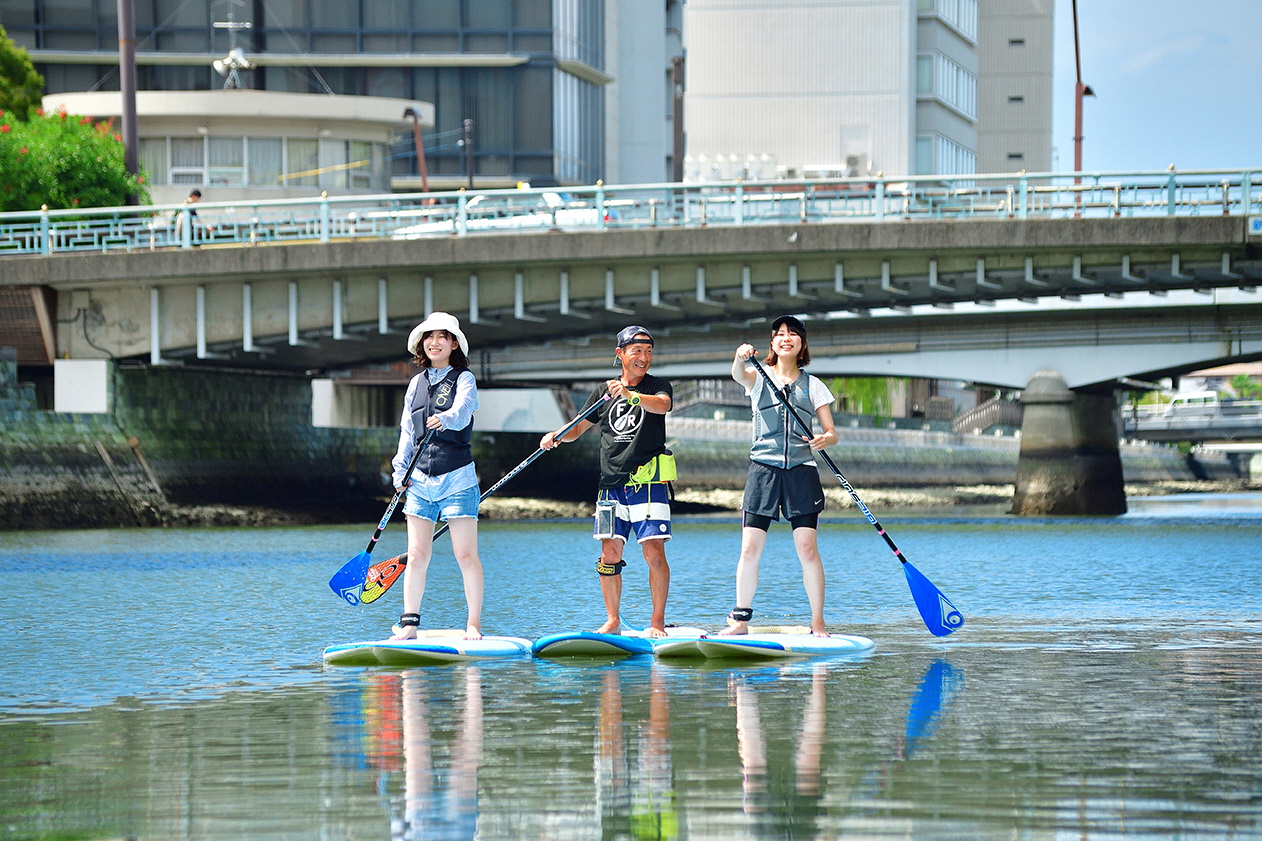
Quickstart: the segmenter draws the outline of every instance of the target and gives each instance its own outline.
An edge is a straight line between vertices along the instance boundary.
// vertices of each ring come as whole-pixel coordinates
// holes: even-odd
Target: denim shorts
[[[403,510],[406,515],[416,516],[437,523],[441,518],[448,521],[458,518],[477,518],[481,494],[479,486],[475,484],[467,489],[453,493],[435,502],[424,499],[418,494],[413,494],[409,488]]]

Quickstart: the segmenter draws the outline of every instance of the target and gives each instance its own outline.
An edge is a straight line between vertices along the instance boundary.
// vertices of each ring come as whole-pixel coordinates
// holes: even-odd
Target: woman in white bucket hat
[[[408,533],[408,559],[403,582],[404,611],[395,629],[394,639],[416,638],[436,523],[444,518],[449,526],[452,545],[462,575],[468,611],[465,639],[481,639],[480,614],[483,595],[483,573],[477,547],[477,518],[481,492],[470,446],[474,412],[478,409],[477,386],[468,361],[469,346],[456,317],[444,312],[434,312],[412,330],[406,346],[422,371],[412,379],[407,389],[401,418],[399,447],[393,461],[393,484],[396,489],[408,488],[404,509]],[[419,445],[423,449],[410,476],[404,475]]]

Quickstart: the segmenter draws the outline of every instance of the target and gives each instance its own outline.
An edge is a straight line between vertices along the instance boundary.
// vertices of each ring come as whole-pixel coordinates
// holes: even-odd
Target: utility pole
[[[1074,173],[1080,173],[1082,169],[1083,115],[1083,96],[1095,96],[1094,91],[1082,82],[1077,9],[1077,0],[1073,0],[1072,5],[1076,74],[1075,97],[1074,160]],[[1076,204],[1079,208],[1075,215],[1080,214],[1081,200],[1081,192],[1075,192]],[[1074,182],[1076,186],[1081,184],[1081,176],[1075,176]]]
[[[134,0],[117,0],[117,19],[118,30],[121,107],[121,133],[123,138],[125,167],[127,174],[133,177],[139,175],[138,160],[138,123],[136,107],[136,80]],[[128,205],[137,205],[138,197],[134,194],[129,194],[126,200]]]

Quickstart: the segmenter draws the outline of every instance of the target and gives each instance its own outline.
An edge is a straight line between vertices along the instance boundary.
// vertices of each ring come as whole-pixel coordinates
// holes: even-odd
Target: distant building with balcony
[[[259,92],[337,96],[343,102],[359,97],[433,104],[433,123],[425,132],[425,155],[430,189],[454,189],[472,182],[476,188],[505,187],[526,179],[537,186],[666,180],[673,164],[670,69],[679,50],[680,0],[250,0],[246,2],[144,0],[135,4],[138,87],[143,92],[211,92],[224,84],[211,65],[236,45],[254,66],[239,73],[242,86]],[[0,22],[46,77],[49,94],[118,90],[116,0],[0,0]],[[420,189],[419,167],[411,132],[397,132],[381,165],[396,189]],[[193,165],[177,162],[194,145],[178,143],[168,158],[169,187],[184,186]],[[295,153],[340,160],[332,144],[318,144]],[[216,153],[208,143],[205,150],[207,179]],[[465,120],[472,121],[471,144],[463,145]],[[376,143],[380,140],[346,136],[334,139]],[[161,117],[151,107],[149,120]]]

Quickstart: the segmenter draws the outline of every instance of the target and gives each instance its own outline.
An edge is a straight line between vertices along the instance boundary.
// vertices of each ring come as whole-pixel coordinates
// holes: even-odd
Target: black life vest
[[[441,476],[473,462],[471,447],[473,418],[469,422],[463,429],[437,429],[423,449],[416,466],[428,476]],[[414,444],[420,444],[428,431],[425,425],[429,417],[450,410],[455,402],[457,380],[461,372],[454,369],[430,385],[427,371],[421,374],[422,379],[415,392],[411,413],[414,430]]]

